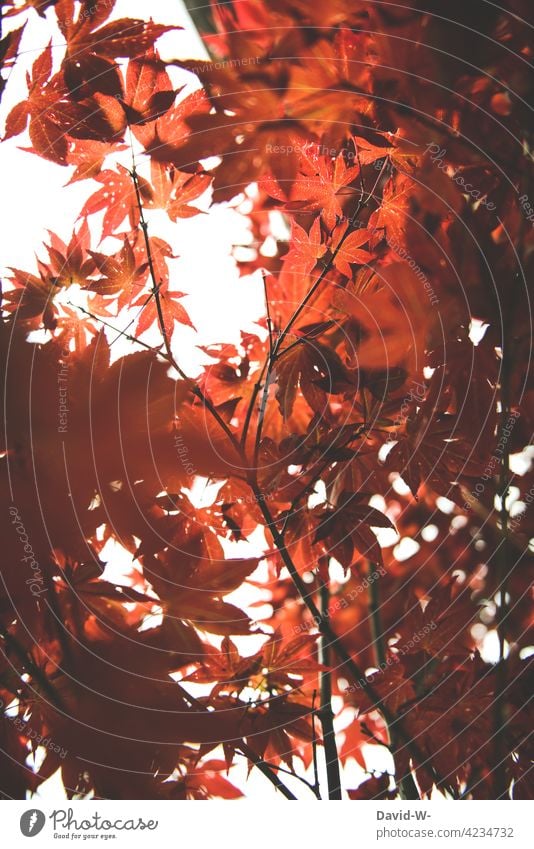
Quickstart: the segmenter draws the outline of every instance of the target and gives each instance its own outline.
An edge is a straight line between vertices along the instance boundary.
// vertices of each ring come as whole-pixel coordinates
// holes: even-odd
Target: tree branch
[[[284,784],[268,764],[260,758],[248,744],[243,740],[239,740],[237,746],[245,757],[264,774],[264,775],[282,794],[287,800],[297,800],[297,798]],[[184,689],[181,684],[177,683],[181,695],[191,708],[199,712],[209,713],[207,708],[197,699]]]
[[[241,447],[235,435],[221,416],[215,406],[199,387],[181,368],[173,354],[165,325],[161,301],[160,283],[156,280],[155,271],[147,225],[142,204],[137,172],[134,164],[130,173],[134,184],[140,219],[140,225],[143,232],[152,287],[151,293],[155,299],[159,326],[162,336],[168,362],[174,367],[182,379],[187,380],[191,385],[192,392],[201,402],[214,418],[241,456]]]
[[[280,533],[263,494],[254,480],[248,480],[250,485],[280,555],[296,587],[303,602],[316,622],[319,631],[327,640],[329,645],[352,678],[359,684],[376,709],[380,711],[389,727],[396,730],[397,738],[410,753],[414,761],[422,768],[426,768],[436,785],[443,787],[449,786],[433,765],[427,755],[423,752],[404,726],[403,719],[390,710],[374,687],[367,679],[363,671],[357,664],[345,647],[341,639],[333,630],[312,599],[296,567]]]
[[[338,750],[333,720],[334,716],[331,703],[332,697],[330,662],[330,646],[328,640],[322,635],[319,645],[319,662],[326,668],[320,674],[321,703],[319,713],[323,734],[323,742],[326,766],[329,800],[338,800],[342,799],[341,786],[341,781]],[[328,616],[329,596],[329,588],[322,583],[319,592],[321,614],[323,618]]]
[[[317,739],[315,722],[316,712],[315,705],[317,693],[314,689],[312,697],[312,713],[311,717],[312,725],[312,755],[313,761],[314,783],[314,789],[317,799],[321,799],[318,767],[317,746]]]
[[[506,760],[507,754],[505,736],[507,720],[506,713],[506,693],[507,685],[506,662],[506,644],[508,605],[507,597],[508,579],[513,567],[509,567],[509,519],[507,501],[510,483],[510,471],[509,466],[510,448],[507,427],[510,417],[510,378],[511,360],[510,351],[511,341],[507,337],[508,322],[503,317],[502,336],[502,355],[500,375],[500,402],[501,406],[499,435],[503,448],[499,472],[500,522],[501,541],[497,551],[496,582],[500,597],[496,614],[497,630],[499,641],[499,658],[496,668],[496,678],[494,712],[494,777],[495,799],[507,799],[508,785],[506,771]]]
[[[257,461],[247,475],[248,481],[283,561],[304,603],[318,624],[319,632],[355,680],[360,682],[363,690],[383,715],[390,728],[396,725],[399,737],[410,751],[413,757],[422,767],[428,764],[428,759],[404,728],[401,718],[392,714],[351,656],[309,595],[306,585],[302,580],[280,533],[257,481]],[[211,401],[181,368],[173,355],[165,328],[161,307],[159,288],[155,275],[147,226],[144,216],[135,168],[132,177],[135,185],[141,225],[143,230],[152,285],[152,294],[156,299],[158,316],[166,353],[159,352],[176,370],[181,377],[191,383],[192,392],[210,413],[230,440],[242,462],[246,465],[246,457],[241,443],[222,418]],[[297,309],[276,341],[266,361],[266,375],[255,442],[254,456],[257,460],[272,368],[284,339],[328,272],[345,238],[350,231],[349,227],[333,253],[329,262],[302,303]],[[351,227],[362,208],[369,202],[383,173],[383,166],[372,190],[365,199],[361,197],[355,212],[350,220]],[[444,783],[433,766],[427,766],[436,784]],[[153,351],[153,349],[136,339],[136,342]]]
[[[265,377],[256,434],[254,450],[254,460],[257,459],[262,435],[264,416],[271,379],[272,370],[278,357],[285,352],[280,350],[283,343],[297,320],[314,296],[332,268],[335,260],[345,241],[354,228],[358,217],[361,211],[373,197],[377,187],[383,175],[388,159],[386,158],[373,187],[364,198],[363,185],[356,209],[349,219],[347,228],[323,269],[300,304],[295,310],[286,325],[277,338],[269,353],[262,373]],[[250,416],[246,424],[250,425]],[[245,433],[243,442],[247,439]],[[257,468],[254,462],[252,468]]]
[[[378,668],[386,663],[386,650],[380,606],[380,594],[378,577],[379,573],[375,564],[369,562],[369,591],[370,625],[376,664]],[[420,796],[414,779],[410,772],[398,779],[399,795],[404,799],[419,800]],[[392,755],[394,756],[398,748],[397,733],[388,724],[388,731],[390,738]]]
[[[48,697],[53,705],[60,710],[64,710],[63,702],[57,691],[49,681],[47,677],[35,663],[21,643],[6,629],[0,627],[0,636],[4,641],[7,651],[12,650],[22,663],[30,675]],[[4,653],[7,661],[7,652]],[[30,686],[27,682],[25,686]]]

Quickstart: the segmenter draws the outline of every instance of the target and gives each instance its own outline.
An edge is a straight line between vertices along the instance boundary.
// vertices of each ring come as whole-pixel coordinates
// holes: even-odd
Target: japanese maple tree
[[[176,27],[114,15],[115,0],[3,2],[2,87],[5,104],[22,37],[41,15],[51,33],[27,66],[27,96],[5,108],[4,144],[11,140],[89,190],[76,218],[28,257],[28,267],[7,269],[2,289],[2,555],[0,595],[0,794],[23,799],[59,769],[67,798],[234,799],[248,790],[235,776],[237,763],[259,770],[285,798],[420,799],[439,791],[448,798],[533,798],[531,715],[529,698],[534,480],[527,452],[534,416],[529,279],[534,258],[531,177],[529,4],[410,0],[399,6],[369,0],[216,2],[192,15],[211,58],[202,61],[168,53]],[[179,352],[196,331],[183,300],[196,282],[174,276],[175,245],[158,234],[156,212],[179,230],[181,221],[207,212],[226,203],[248,222],[250,244],[233,248],[242,278],[263,291],[265,311],[236,344],[221,336],[202,348],[204,366],[196,374],[185,369]],[[127,551],[130,565],[121,578],[102,552]],[[389,771],[376,771],[376,751],[389,752]]]

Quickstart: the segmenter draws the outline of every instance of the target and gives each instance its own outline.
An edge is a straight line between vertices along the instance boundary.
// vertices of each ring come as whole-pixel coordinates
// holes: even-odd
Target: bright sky
[[[195,345],[238,340],[240,329],[253,329],[253,320],[263,313],[263,290],[260,276],[240,278],[230,252],[231,244],[245,244],[250,238],[244,218],[225,205],[210,209],[211,213],[173,224],[163,211],[147,212],[150,232],[167,240],[179,258],[171,263],[171,289],[189,293],[183,303],[199,333],[184,327],[179,330],[184,344],[179,346],[179,359],[183,367],[193,374],[205,357],[195,349]],[[30,272],[35,272],[35,251],[46,257],[41,247],[49,229],[68,242],[74,223],[85,200],[97,187],[91,179],[64,187],[73,170],[50,163],[33,154],[20,151],[21,147],[30,146],[29,137],[21,135],[1,145],[0,158],[5,196],[10,199],[0,207],[0,224],[2,235],[0,262],[3,272],[9,265]],[[165,34],[157,44],[163,58],[207,58],[207,54],[180,1],[150,0],[150,15],[159,23],[182,25],[185,31]],[[33,14],[20,46],[24,55],[13,71],[2,102],[1,115],[3,120],[11,107],[26,97],[25,71],[48,43],[55,14],[49,9],[46,21]],[[112,18],[147,16],[147,0],[118,0]],[[198,87],[196,77],[179,69],[169,69],[176,87],[188,85],[182,96]],[[209,206],[209,193],[195,204],[206,210]],[[61,45],[61,35],[57,29],[52,43]],[[119,242],[108,244],[110,250],[119,248]]]

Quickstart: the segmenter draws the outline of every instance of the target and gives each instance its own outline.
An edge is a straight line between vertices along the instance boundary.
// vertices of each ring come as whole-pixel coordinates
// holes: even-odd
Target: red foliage
[[[111,0],[3,3],[16,25],[0,43],[3,69],[13,68],[25,24],[37,12],[62,32],[63,47],[45,46],[27,74],[28,95],[6,114],[4,141],[28,132],[33,154],[69,169],[69,181],[93,181],[68,244],[51,232],[36,274],[12,268],[0,326],[5,422],[2,439],[3,547],[0,596],[0,795],[21,799],[60,768],[69,797],[200,799],[242,795],[224,774],[243,757],[283,780],[279,766],[301,774],[328,743],[328,710],[316,694],[328,679],[350,719],[338,747],[342,765],[353,759],[370,775],[356,790],[343,781],[350,799],[428,797],[436,786],[449,797],[533,798],[526,650],[532,643],[528,541],[533,537],[531,473],[513,476],[508,459],[528,444],[533,422],[529,280],[534,254],[529,178],[526,58],[533,58],[519,0],[473,15],[478,3],[380,4],[339,0],[325,4],[286,0],[212,4],[213,32],[205,38],[215,61],[161,60],[155,42],[176,27],[112,16]],[[255,334],[243,332],[241,344],[203,347],[211,362],[193,380],[175,357],[176,332],[193,326],[172,276],[173,248],[147,224],[154,209],[174,223],[200,214],[209,188],[214,202],[229,201],[238,208],[246,190],[253,254],[239,270],[264,273],[266,312]],[[103,548],[111,540],[133,559],[121,578],[101,561]],[[391,748],[395,776],[375,775],[366,744]],[[36,736],[54,741],[38,771],[25,765]],[[212,502],[199,506],[190,489],[200,476],[217,485]],[[113,359],[111,347],[130,308],[125,355]],[[232,542],[258,539],[265,538],[241,558],[226,555]],[[408,558],[379,532],[417,543]],[[202,88],[186,96],[173,80],[188,80],[195,73]],[[88,295],[82,311],[67,302],[73,284]],[[497,634],[500,656],[488,659],[484,647]],[[287,225],[288,245],[276,236],[275,217]],[[512,483],[520,491],[519,510],[506,496]],[[187,691],[192,682],[204,689],[197,699]],[[133,138],[141,166],[131,166]]]

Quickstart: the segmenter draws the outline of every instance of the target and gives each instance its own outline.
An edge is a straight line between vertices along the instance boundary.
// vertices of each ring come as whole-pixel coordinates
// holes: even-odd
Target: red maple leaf
[[[101,26],[109,17],[115,5],[115,0],[82,0],[77,16],[73,0],[57,0],[54,7],[59,27],[67,44],[66,54],[62,67],[69,91],[77,98],[100,92],[116,97],[122,95],[122,84],[115,59],[119,57],[136,57],[146,52],[163,33],[180,28],[173,26],[165,26],[137,19],[122,18]]]
[[[326,553],[336,558],[346,570],[352,565],[355,549],[374,563],[382,564],[383,560],[381,549],[371,527],[390,528],[394,530],[394,526],[389,518],[379,511],[367,504],[365,495],[346,492],[340,495],[337,506],[330,508],[317,508],[316,515],[318,522],[313,543],[321,542]]]
[[[373,260],[373,255],[367,251],[360,248],[370,240],[371,234],[367,229],[363,228],[350,231],[348,222],[345,223],[340,223],[334,230],[331,247],[331,249],[334,253],[334,258],[333,262],[336,268],[345,276],[351,278],[352,274],[351,265],[365,265]]]

